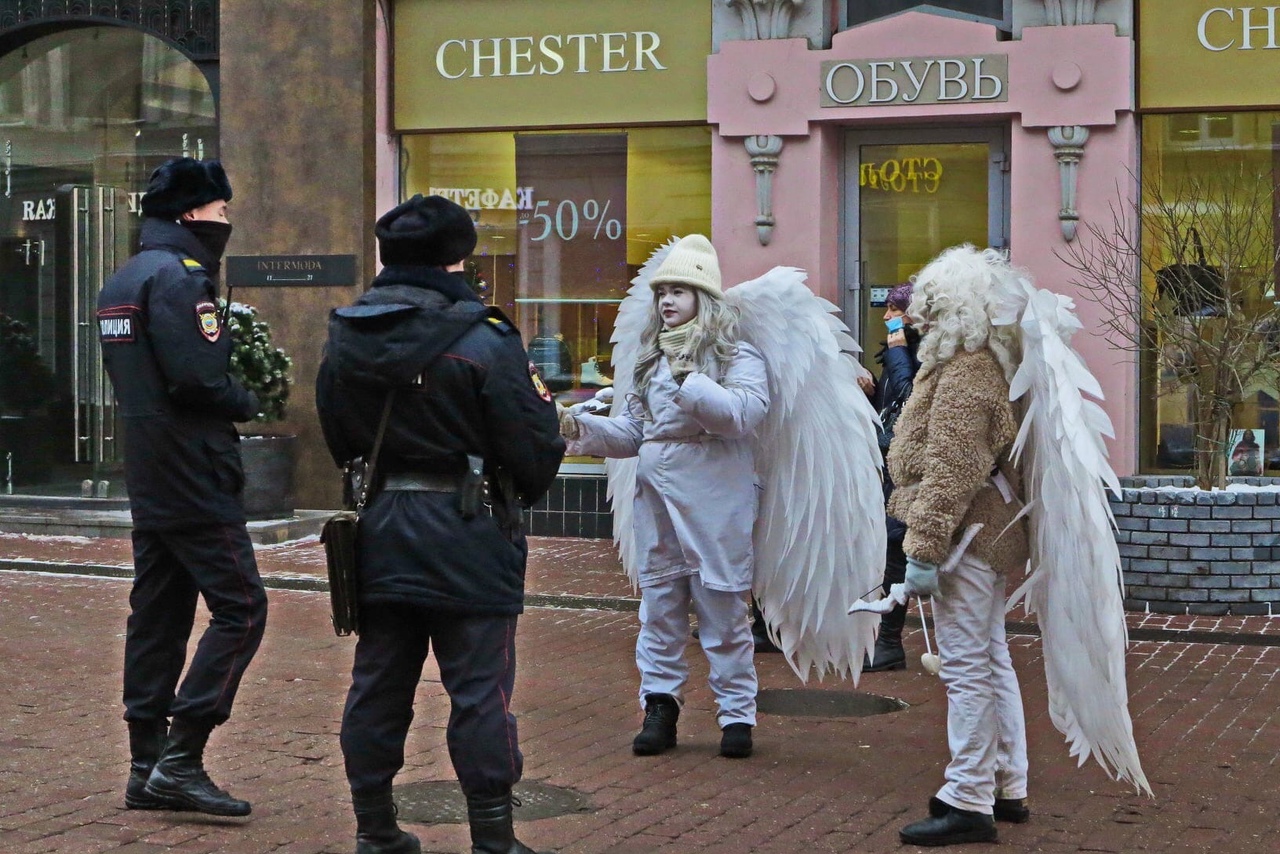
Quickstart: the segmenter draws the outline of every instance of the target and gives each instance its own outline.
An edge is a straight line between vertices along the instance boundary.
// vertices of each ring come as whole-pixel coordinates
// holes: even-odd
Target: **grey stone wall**
[[[1194,481],[1185,477],[1124,478],[1123,499],[1110,498],[1118,529],[1117,536],[1126,585],[1125,608],[1132,610],[1201,615],[1267,615],[1280,612],[1280,490],[1198,492],[1191,489],[1156,491],[1153,486],[1191,487]],[[1280,487],[1280,478],[1234,478],[1233,482]]]

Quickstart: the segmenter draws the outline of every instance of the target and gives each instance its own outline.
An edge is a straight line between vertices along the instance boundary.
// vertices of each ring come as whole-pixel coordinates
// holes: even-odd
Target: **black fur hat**
[[[442,267],[457,263],[471,254],[477,243],[476,229],[468,211],[456,203],[437,195],[425,197],[419,194],[387,212],[375,224],[375,234],[379,242],[380,259],[384,265],[412,265]]]
[[[219,160],[202,161],[191,158],[178,158],[166,162],[151,173],[147,190],[141,200],[141,208],[144,216],[174,220],[184,213],[218,200],[228,201],[232,200],[232,187]]]

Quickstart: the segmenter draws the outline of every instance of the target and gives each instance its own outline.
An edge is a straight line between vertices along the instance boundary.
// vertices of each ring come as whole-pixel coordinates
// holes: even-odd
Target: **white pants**
[[[965,557],[952,572],[940,575],[941,597],[932,601],[937,644],[942,663],[941,677],[946,686],[948,702],[948,739],[952,759],[945,772],[946,782],[936,797],[959,809],[991,814],[995,798],[1016,799],[1026,797],[1028,767],[1024,715],[1018,680],[1012,666],[1005,633],[1005,579],[983,562]]]
[[[721,728],[734,723],[756,724],[757,675],[754,665],[754,646],[747,603],[749,591],[733,592],[716,591],[704,587],[696,574],[669,579],[641,589],[640,628],[636,650],[636,663],[641,675],[640,704],[643,709],[646,695],[658,693],[672,695],[681,706],[689,669],[683,653],[690,638],[689,612],[691,603],[698,617],[700,642],[709,664],[709,684],[719,704],[718,724]]]

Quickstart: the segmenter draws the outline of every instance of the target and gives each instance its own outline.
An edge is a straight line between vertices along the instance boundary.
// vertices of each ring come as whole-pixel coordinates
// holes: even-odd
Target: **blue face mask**
[[[885,321],[885,326],[889,332],[895,332],[903,330],[904,323],[903,318],[900,316],[890,318]]]

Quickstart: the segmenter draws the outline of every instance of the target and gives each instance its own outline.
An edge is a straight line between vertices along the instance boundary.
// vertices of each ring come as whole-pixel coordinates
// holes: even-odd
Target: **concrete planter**
[[[295,508],[295,478],[297,443],[297,436],[244,436],[241,440],[241,451],[245,477],[244,502],[246,514],[250,520],[281,519],[293,516]]]
[[[1205,492],[1194,487],[1194,479],[1186,476],[1152,476],[1123,478],[1123,499],[1110,498],[1118,529],[1117,536],[1126,585],[1125,607],[1130,610],[1199,615],[1280,615],[1280,478],[1231,478],[1229,483],[1245,485],[1246,489]]]

